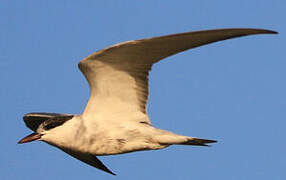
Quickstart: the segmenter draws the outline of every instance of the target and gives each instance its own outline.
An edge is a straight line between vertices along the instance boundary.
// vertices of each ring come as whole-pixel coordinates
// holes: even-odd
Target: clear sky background
[[[43,180],[80,179],[96,179],[107,180],[112,179],[137,180],[166,179],[240,180],[256,179],[265,180],[286,180],[286,143],[285,139],[286,117],[286,61],[285,56],[286,0],[242,0],[236,1],[224,0],[210,1],[202,0],[198,1],[184,0],[177,1],[141,0],[107,0],[103,1],[83,0],[79,1],[55,0],[44,1],[40,0],[9,0],[0,2],[0,120],[0,180],[39,179]],[[168,58],[154,66],[150,78],[150,100],[148,106],[149,115],[154,126],[181,134],[218,140],[218,143],[210,147],[174,146],[163,150],[133,153],[99,158],[118,176],[110,175],[91,167],[44,143],[40,142],[18,145],[17,141],[32,132],[23,125],[22,116],[29,112],[47,112],[82,113],[89,96],[88,85],[76,64],[86,56],[102,48],[123,41],[190,31],[234,27],[263,28],[278,31],[279,35],[258,35],[225,41],[194,49]]]

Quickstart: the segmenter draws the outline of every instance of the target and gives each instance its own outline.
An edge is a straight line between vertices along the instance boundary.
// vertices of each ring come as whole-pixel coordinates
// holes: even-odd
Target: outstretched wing
[[[111,174],[113,175],[117,175],[114,173],[105,166],[95,155],[86,153],[76,152],[78,151],[73,151],[70,149],[59,148],[70,155],[75,158],[83,162],[101,170]]]
[[[210,43],[237,37],[258,34],[274,34],[277,32],[261,29],[221,29],[217,30],[210,30],[184,33],[171,35],[139,40],[129,41],[117,44],[94,53],[82,60],[79,64],[79,68],[85,76],[90,86],[90,98],[82,116],[88,119],[94,119],[95,115],[100,116],[102,120],[106,121],[127,120],[129,119],[141,121],[137,114],[146,115],[146,105],[148,97],[148,73],[151,69],[152,65],[162,59],[180,52]],[[103,117],[111,114],[115,115],[108,118]],[[146,123],[150,123],[147,117]]]

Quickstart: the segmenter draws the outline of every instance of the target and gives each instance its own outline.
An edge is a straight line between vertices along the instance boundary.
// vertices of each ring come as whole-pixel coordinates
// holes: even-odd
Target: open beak
[[[25,137],[18,142],[18,144],[27,143],[32,141],[37,140],[41,138],[42,134],[37,133],[33,133]]]

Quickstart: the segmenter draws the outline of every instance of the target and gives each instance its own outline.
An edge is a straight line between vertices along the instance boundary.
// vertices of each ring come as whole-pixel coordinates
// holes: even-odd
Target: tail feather
[[[203,146],[209,146],[208,144],[212,143],[216,143],[218,141],[214,140],[204,139],[193,137],[188,136],[184,136],[172,133],[172,132],[163,131],[164,134],[163,135],[161,134],[155,137],[160,144],[165,145],[186,145]]]
[[[210,146],[207,144],[211,143],[215,143],[218,141],[214,140],[204,139],[197,138],[193,138],[193,137],[189,139],[188,140],[188,141],[178,144],[181,145],[188,145],[203,146]]]

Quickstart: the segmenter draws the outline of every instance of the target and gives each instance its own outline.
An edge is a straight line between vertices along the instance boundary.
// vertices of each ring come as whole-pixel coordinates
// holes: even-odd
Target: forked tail
[[[188,141],[181,143],[177,144],[180,145],[188,145],[203,146],[209,146],[208,144],[212,143],[216,143],[218,141],[214,140],[205,139],[195,138],[189,138]]]
[[[203,146],[209,146],[208,144],[212,143],[216,143],[217,142],[216,140],[204,139],[193,137],[179,135],[174,133],[163,130],[159,130],[159,132],[157,128],[157,130],[159,133],[160,131],[160,135],[156,136],[157,141],[161,144],[164,145],[186,145]]]

